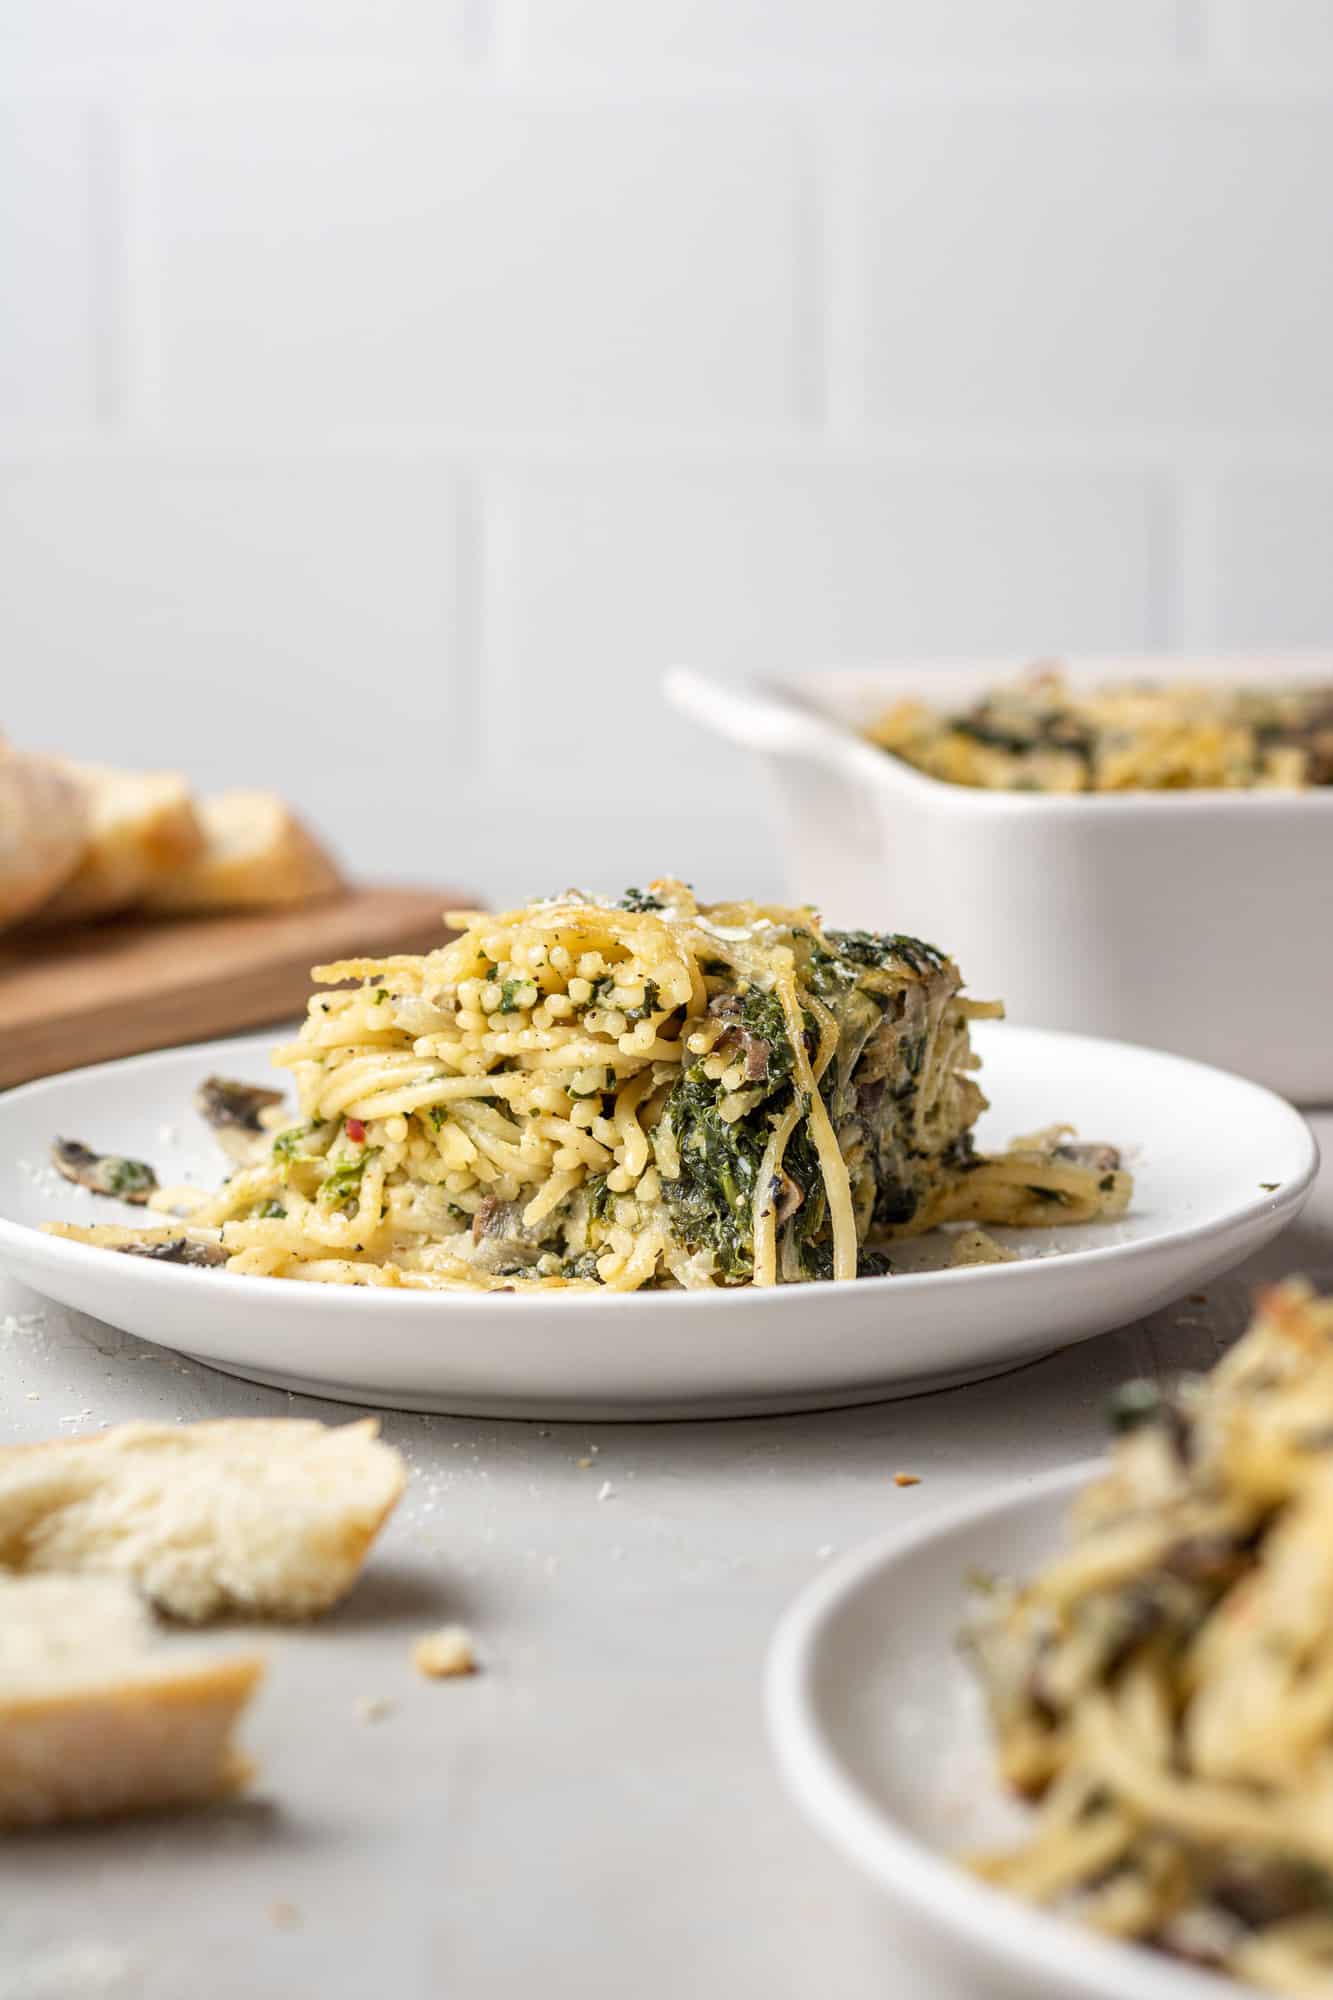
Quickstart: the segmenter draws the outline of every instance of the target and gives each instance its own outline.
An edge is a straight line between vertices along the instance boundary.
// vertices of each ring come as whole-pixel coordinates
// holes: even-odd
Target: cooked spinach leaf
[[[680,1177],[663,1181],[663,1194],[673,1210],[673,1227],[690,1250],[712,1249],[720,1277],[737,1283],[748,1279],[753,1273],[753,1202],[760,1161],[767,1141],[768,1116],[755,1113],[729,1123],[721,1117],[719,1084],[705,1075],[703,1063],[695,1063],[672,1088],[664,1112],[678,1144],[680,1159]]]

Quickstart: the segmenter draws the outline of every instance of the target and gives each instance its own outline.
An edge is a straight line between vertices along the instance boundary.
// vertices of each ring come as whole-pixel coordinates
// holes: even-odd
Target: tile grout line
[[[826,437],[843,448],[866,437],[865,415],[867,399],[865,328],[868,316],[868,271],[871,252],[865,214],[866,151],[870,142],[864,119],[857,119],[834,132],[820,119],[818,134],[824,224],[818,277],[824,333],[824,397]]]
[[[157,166],[140,119],[122,114],[119,203],[123,433],[127,441],[139,449],[168,447],[176,441],[163,427],[162,227]]]
[[[471,607],[470,692],[475,748],[474,768],[487,791],[509,775],[502,749],[501,712],[517,703],[519,692],[514,683],[512,651],[505,632],[506,591],[500,571],[512,569],[512,552],[507,545],[513,521],[501,521],[496,511],[494,467],[484,459],[471,465],[471,505],[468,565]],[[511,745],[520,732],[513,731]]]
[[[462,0],[461,35],[463,62],[472,70],[484,76],[494,76],[499,65],[500,39],[492,0]]]
[[[1165,651],[1179,650],[1182,643],[1181,571],[1182,497],[1178,466],[1171,464],[1159,469],[1153,477],[1152,507],[1155,519],[1150,544],[1149,572],[1150,632],[1153,645]]]
[[[816,122],[804,117],[797,122],[797,150],[793,225],[795,237],[793,259],[796,285],[794,343],[794,399],[797,422],[825,434],[830,424],[829,288],[827,283],[830,196],[822,130]]]
[[[98,433],[123,433],[125,427],[127,356],[126,350],[125,191],[123,131],[117,112],[100,100],[88,106],[85,149],[90,240],[89,307],[92,323],[93,406]]]
[[[1179,469],[1177,477],[1176,623],[1175,644],[1181,651],[1212,650],[1223,640],[1218,618],[1217,523],[1218,467],[1191,461]]]
[[[1212,81],[1218,77],[1212,31],[1207,0],[1176,0],[1176,54],[1181,68],[1190,76]]]
[[[455,467],[453,552],[455,568],[455,598],[452,624],[456,654],[454,665],[465,739],[470,753],[466,762],[474,772],[485,765],[488,725],[484,692],[487,682],[487,612],[486,599],[487,529],[482,468],[473,460]]]

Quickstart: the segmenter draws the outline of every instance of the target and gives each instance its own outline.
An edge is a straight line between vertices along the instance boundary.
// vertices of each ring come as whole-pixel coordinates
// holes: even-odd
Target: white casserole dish
[[[974,994],[1003,996],[1012,1020],[1158,1046],[1240,1072],[1303,1103],[1333,1101],[1333,791],[1212,791],[1058,795],[980,790],[941,782],[865,742],[856,729],[899,698],[916,695],[946,708],[968,702],[1030,663],[990,660],[823,671],[735,688],[678,668],[666,677],[667,697],[696,721],[764,757],[777,784],[788,891],[794,901],[815,903],[832,925],[895,930],[925,937],[955,955]],[[1126,656],[1067,661],[1073,684],[1131,679],[1333,684],[1333,658]]]

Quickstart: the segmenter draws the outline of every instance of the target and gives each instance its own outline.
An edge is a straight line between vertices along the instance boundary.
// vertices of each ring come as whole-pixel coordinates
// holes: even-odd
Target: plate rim
[[[937,1852],[874,1800],[825,1735],[813,1689],[822,1645],[833,1618],[884,1572],[958,1530],[1041,1504],[1066,1503],[1107,1465],[1105,1454],[1017,1480],[1011,1478],[943,1508],[922,1521],[891,1529],[833,1561],[790,1600],[770,1639],[762,1672],[761,1699],[769,1746],[789,1797],[827,1840],[886,1896],[938,1931],[963,1940],[976,1955],[1000,1960],[1009,1972],[1040,1974],[1057,1990],[1095,2000],[1213,2000],[1228,1990],[1213,1973],[1199,1973],[1135,1944],[1106,1939],[971,1876],[955,1861]],[[1236,1980],[1230,1987],[1238,1996],[1254,1990]],[[960,1575],[959,1618],[964,1615]]]
[[[961,1285],[1050,1285],[1066,1272],[1081,1271],[1114,1260],[1121,1265],[1189,1244],[1201,1244],[1244,1228],[1261,1217],[1275,1218],[1278,1228],[1301,1212],[1322,1160],[1317,1137],[1301,1110],[1269,1087],[1212,1064],[1142,1044],[1017,1022],[986,1023],[989,1032],[1018,1037],[1030,1044],[1054,1041],[1191,1071],[1228,1089],[1250,1094],[1277,1112],[1305,1157],[1301,1169],[1271,1194],[1260,1194],[1221,1217],[1214,1215],[1134,1240],[1069,1249],[1054,1257],[1033,1257],[1002,1264],[909,1272],[855,1280],[857,1296],[911,1294],[947,1279]],[[186,1058],[225,1061],[228,1052],[257,1042],[264,1030],[244,1035],[186,1044],[79,1067],[29,1081],[0,1093],[0,1137],[7,1107],[104,1075],[146,1073]],[[531,1296],[557,1312],[575,1309],[598,1299],[597,1310],[623,1309],[630,1300],[636,1312],[683,1313],[715,1305],[719,1297],[754,1299],[762,1293],[751,1285],[698,1290],[617,1292],[545,1291]],[[38,1227],[0,1214],[0,1254],[8,1246],[48,1263],[69,1263],[87,1270],[100,1266],[107,1253],[98,1247],[46,1234]],[[289,1279],[253,1275],[245,1281],[257,1306],[262,1298],[287,1300],[294,1311],[307,1294],[306,1309],[357,1311],[366,1288],[353,1285],[295,1284]],[[521,1293],[374,1287],[373,1296],[390,1311],[439,1311],[441,1304],[527,1297]],[[148,1260],[137,1261],[139,1279],[199,1296],[199,1285],[215,1287],[235,1282],[226,1271],[181,1268]],[[795,1311],[828,1282],[815,1281],[761,1288],[768,1310]]]

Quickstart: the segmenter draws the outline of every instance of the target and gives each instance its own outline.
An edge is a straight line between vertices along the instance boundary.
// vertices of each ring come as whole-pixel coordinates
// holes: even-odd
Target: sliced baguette
[[[19,921],[46,902],[77,869],[85,846],[87,813],[83,789],[56,760],[20,753],[0,740],[0,928]]]
[[[129,1423],[96,1436],[0,1449],[0,1569],[20,1573],[110,1573],[132,1580],[159,1610],[196,1624],[231,1612],[295,1620],[323,1612],[349,1589],[371,1544],[402,1493],[406,1474],[399,1454],[379,1440],[374,1418],[330,1428],[312,1420],[211,1420],[190,1425]]]
[[[186,779],[175,773],[130,773],[102,766],[65,763],[63,768],[84,793],[88,818],[88,841],[78,868],[38,913],[42,924],[65,923],[103,916],[137,905],[155,882],[186,864],[204,848],[204,837]]]
[[[0,1828],[28,1827],[204,1802],[236,1790],[249,1776],[249,1766],[231,1747],[234,1724],[264,1672],[257,1655],[201,1655],[187,1647],[155,1649],[149,1617],[130,1587],[117,1579],[0,1578]]]
[[[337,863],[278,795],[262,791],[231,791],[203,801],[200,811],[206,841],[201,853],[152,887],[145,907],[160,914],[192,914],[227,909],[260,908],[304,903],[334,893],[343,886]]]

